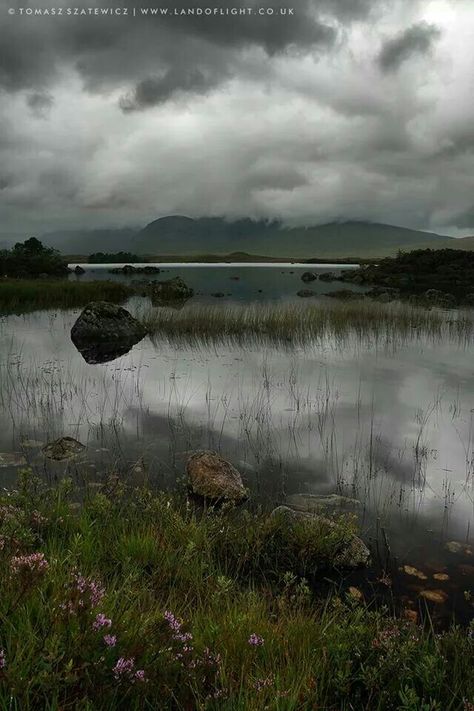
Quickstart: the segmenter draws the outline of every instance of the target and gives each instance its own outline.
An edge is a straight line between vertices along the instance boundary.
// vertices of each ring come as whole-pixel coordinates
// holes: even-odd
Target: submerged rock
[[[447,593],[441,590],[431,590],[427,589],[420,592],[419,595],[425,599],[436,604],[441,604],[445,603],[448,599]]]
[[[188,286],[181,277],[178,276],[170,280],[151,282],[149,286],[150,294],[153,302],[161,303],[171,301],[184,301],[192,297],[194,293],[194,290]]]
[[[308,283],[314,281],[318,278],[317,275],[311,272],[304,272],[301,277],[301,280],[306,283]]]
[[[300,290],[297,292],[297,296],[305,298],[306,297],[310,297],[315,296],[318,294],[314,291],[309,289],[302,289],[304,290]]]
[[[202,451],[194,454],[187,460],[186,469],[190,488],[194,494],[213,501],[224,500],[238,502],[245,500],[248,496],[240,474],[234,466],[213,451]]]
[[[47,443],[42,449],[43,454],[48,458],[58,461],[70,459],[81,453],[85,448],[85,446],[77,440],[68,436],[64,436],[50,443]]]
[[[146,335],[146,329],[124,308],[108,302],[92,302],[86,306],[71,329],[71,339],[88,363],[99,363],[106,362],[126,353]]]

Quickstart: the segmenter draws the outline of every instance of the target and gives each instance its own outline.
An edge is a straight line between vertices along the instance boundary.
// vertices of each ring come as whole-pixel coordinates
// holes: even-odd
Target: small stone
[[[448,574],[444,573],[435,573],[433,576],[434,579],[438,581],[443,581],[441,582],[447,581],[450,579]]]
[[[351,585],[348,589],[348,594],[354,599],[358,601],[362,601],[364,600],[364,596],[361,590],[356,587],[352,586]]]

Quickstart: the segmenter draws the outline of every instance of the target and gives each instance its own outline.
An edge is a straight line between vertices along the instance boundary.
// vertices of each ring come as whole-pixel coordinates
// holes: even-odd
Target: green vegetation
[[[121,303],[134,293],[133,289],[122,283],[109,281],[97,281],[83,282],[63,280],[9,280],[0,280],[0,313],[53,308],[65,309],[78,307],[97,300]]]
[[[99,252],[88,255],[87,262],[91,264],[110,263],[139,263],[145,261],[144,258],[130,252],[121,251],[116,253],[107,253]]]
[[[364,339],[386,339],[425,336],[471,339],[474,323],[470,315],[460,313],[453,317],[405,304],[381,304],[363,300],[346,302],[305,304],[237,305],[188,305],[179,311],[167,308],[151,310],[143,319],[150,334],[163,335],[173,338],[216,340],[224,341],[230,339],[243,340],[249,337],[285,343],[305,343],[324,338],[344,339],[353,334]]]
[[[37,277],[44,275],[57,277],[66,275],[68,272],[67,264],[61,255],[56,250],[46,247],[37,239],[33,237],[22,243],[18,243],[10,250],[0,250],[0,275],[10,277],[26,278]]]
[[[437,635],[428,623],[423,627],[394,617],[388,610],[368,609],[363,602],[341,591],[320,600],[302,575],[314,573],[313,560],[331,555],[332,544],[353,529],[353,522],[342,518],[326,529],[307,521],[291,531],[298,539],[299,556],[280,520],[241,509],[196,510],[183,499],[126,486],[114,475],[81,493],[81,504],[67,479],[50,490],[27,471],[21,474],[18,490],[2,494],[0,501],[0,707],[20,711],[39,709],[199,709],[301,711],[319,708],[331,711],[460,711],[470,709],[474,694],[472,630],[453,629]]]
[[[474,305],[474,252],[452,249],[422,249],[409,252],[401,252],[394,258],[382,259],[379,264],[368,265],[358,270],[344,271],[342,277],[345,282],[386,287],[398,291],[401,297],[413,295],[423,295],[430,290],[435,292],[430,295],[440,300],[452,301],[451,305]]]

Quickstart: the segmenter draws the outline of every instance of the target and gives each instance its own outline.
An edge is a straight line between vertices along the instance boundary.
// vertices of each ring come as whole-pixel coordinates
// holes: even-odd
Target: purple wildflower
[[[0,649],[0,671],[4,669],[6,666],[6,658],[5,653],[3,649]]]
[[[171,611],[165,611],[164,615],[164,619],[167,621],[168,625],[173,632],[179,633],[183,624],[175,617]]]
[[[110,628],[112,624],[112,620],[106,617],[103,613],[98,613],[100,614],[97,614],[95,619],[92,625],[92,628],[96,631],[104,627],[108,627]]]
[[[248,640],[248,644],[255,647],[264,645],[264,638],[254,633],[252,633],[249,638]]]
[[[146,680],[145,673],[145,671],[141,669],[142,670],[137,670],[134,675],[134,678],[138,681],[142,682]]]
[[[135,658],[126,658],[120,657],[111,671],[115,674],[114,675],[116,680],[119,680],[125,676],[129,677],[133,674],[135,662]]]
[[[117,637],[114,635],[104,635],[103,640],[106,645],[106,646],[110,648],[115,647],[117,641]]]
[[[274,685],[275,679],[273,674],[270,674],[268,677],[264,678],[257,679],[254,683],[254,688],[255,688],[257,692],[261,692],[264,688],[266,688],[270,687]]]
[[[14,574],[35,574],[40,575],[46,572],[49,567],[49,563],[45,558],[43,553],[37,553],[12,557],[10,565],[11,565],[11,569]]]

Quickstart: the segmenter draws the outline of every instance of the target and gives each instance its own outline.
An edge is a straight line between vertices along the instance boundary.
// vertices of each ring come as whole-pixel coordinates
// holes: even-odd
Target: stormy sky
[[[474,5],[472,0],[133,0],[2,0],[0,15],[0,233],[44,232],[64,228],[140,225],[166,214],[269,217],[300,225],[352,219],[385,222],[458,236],[474,234]],[[160,8],[160,14],[144,15],[142,8]],[[181,9],[194,9],[194,14],[180,14]]]

